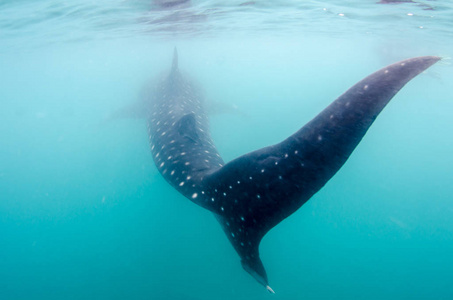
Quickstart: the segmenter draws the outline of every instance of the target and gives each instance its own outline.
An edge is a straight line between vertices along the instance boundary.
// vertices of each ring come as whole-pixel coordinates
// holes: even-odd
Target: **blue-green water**
[[[173,9],[161,9],[147,1],[21,1],[0,1],[0,299],[372,299],[453,299],[453,138],[453,71],[450,62],[453,46],[453,4],[447,0],[387,5],[366,1],[269,1],[240,6],[245,1],[193,1],[189,6]],[[387,64],[416,55],[440,55],[445,59],[409,83],[388,105],[338,175],[296,213],[270,231],[261,244],[261,255],[276,295],[270,295],[241,268],[239,259],[212,215],[183,198],[163,180],[152,163],[144,120],[105,121],[112,112],[137,100],[145,83],[170,67],[172,48],[177,45],[180,55],[180,67],[198,81],[208,99],[237,105],[241,113],[214,115],[211,119],[212,136],[226,161],[248,152],[280,141],[297,130],[354,83]]]

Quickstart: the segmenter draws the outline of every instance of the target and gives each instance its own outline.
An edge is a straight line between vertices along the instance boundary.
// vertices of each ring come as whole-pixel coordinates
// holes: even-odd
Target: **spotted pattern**
[[[223,228],[229,240],[242,259],[242,265],[261,283],[267,286],[267,276],[259,257],[258,248],[261,239],[269,230],[294,212],[307,201],[340,169],[385,105],[391,98],[394,92],[403,86],[402,81],[412,78],[407,70],[419,71],[412,62],[406,61],[386,68],[368,77],[350,89],[305,126],[281,143],[246,154],[225,165],[210,137],[208,118],[204,111],[204,101],[201,93],[192,83],[175,68],[158,83],[153,93],[148,122],[148,131],[152,155],[156,166],[167,181],[181,193],[195,203],[213,212]]]
[[[241,172],[223,170],[224,163],[214,145],[209,133],[208,120],[203,108],[204,103],[200,92],[184,77],[178,71],[172,73],[158,84],[154,94],[148,121],[148,130],[151,150],[155,164],[165,179],[180,192],[193,202],[214,212],[231,242],[243,260],[250,261],[251,266],[259,257],[257,249],[261,238],[270,227],[266,222],[266,217],[275,218],[275,213],[271,212],[272,208],[268,203],[276,200],[270,192],[274,189],[281,189],[286,179],[291,178],[285,170],[292,165],[300,165],[303,161],[302,150],[289,148],[266,160],[255,168]],[[319,135],[318,142],[322,140]],[[281,196],[286,196],[282,191]]]

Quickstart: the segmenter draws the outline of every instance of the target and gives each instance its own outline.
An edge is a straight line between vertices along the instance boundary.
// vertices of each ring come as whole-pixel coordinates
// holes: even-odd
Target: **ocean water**
[[[0,299],[442,299],[453,299],[453,117],[453,70],[450,59],[453,54],[453,3],[449,1],[417,1],[413,3],[379,4],[374,1],[194,1],[174,7],[163,7],[157,2],[138,0],[87,1],[22,0],[0,2]],[[356,82],[387,64],[418,55],[440,55],[444,59],[410,82],[384,110],[346,164],[324,188],[294,214],[271,230],[261,242],[260,253],[275,295],[271,295],[241,268],[239,259],[212,215],[175,192],[161,177],[152,162],[144,119],[109,120],[109,115],[138,99],[144,86],[170,68],[173,47],[178,47],[180,68],[200,84],[207,100],[237,106],[238,112],[211,115],[211,130],[215,143],[226,162],[248,152],[278,142],[293,133]]]

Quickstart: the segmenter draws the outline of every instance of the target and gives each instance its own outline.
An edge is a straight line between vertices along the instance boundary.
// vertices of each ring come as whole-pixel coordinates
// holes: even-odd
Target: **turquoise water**
[[[149,1],[21,1],[0,1],[0,299],[394,299],[453,299],[453,171],[453,93],[451,60],[453,45],[453,3],[444,0],[397,4],[378,4],[374,1],[258,1],[244,5],[244,1],[194,1],[182,7],[162,9]],[[259,248],[275,295],[270,295],[242,269],[238,257],[212,215],[183,198],[164,181],[152,163],[144,120],[134,119],[107,121],[110,114],[138,99],[143,86],[169,68],[174,45],[178,46],[180,67],[204,88],[206,99],[237,106],[240,113],[212,115],[211,122],[212,136],[226,161],[253,150],[281,141],[306,123],[354,83],[387,64],[416,55],[441,55],[444,59],[409,83],[388,105],[340,172],[300,210],[270,231]]]

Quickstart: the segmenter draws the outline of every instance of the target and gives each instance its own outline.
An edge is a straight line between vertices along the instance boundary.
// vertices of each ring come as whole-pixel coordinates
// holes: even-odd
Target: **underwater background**
[[[0,1],[0,299],[404,299],[453,299],[453,70],[450,59],[453,54],[453,1],[415,1],[411,3],[379,3],[375,0],[359,1],[190,1],[175,5],[166,1],[121,0],[19,1]],[[280,141],[292,134],[356,82],[375,71],[398,60],[421,55],[440,55],[444,59],[407,84],[384,110],[342,169],[308,203],[265,235],[259,250],[275,295],[271,295],[242,269],[239,258],[211,213],[185,199],[166,183],[152,163],[144,119],[109,119],[113,112],[138,100],[145,85],[170,69],[173,47],[178,47],[180,68],[199,83],[207,101],[219,102],[238,110],[211,116],[211,134],[225,161]]]

